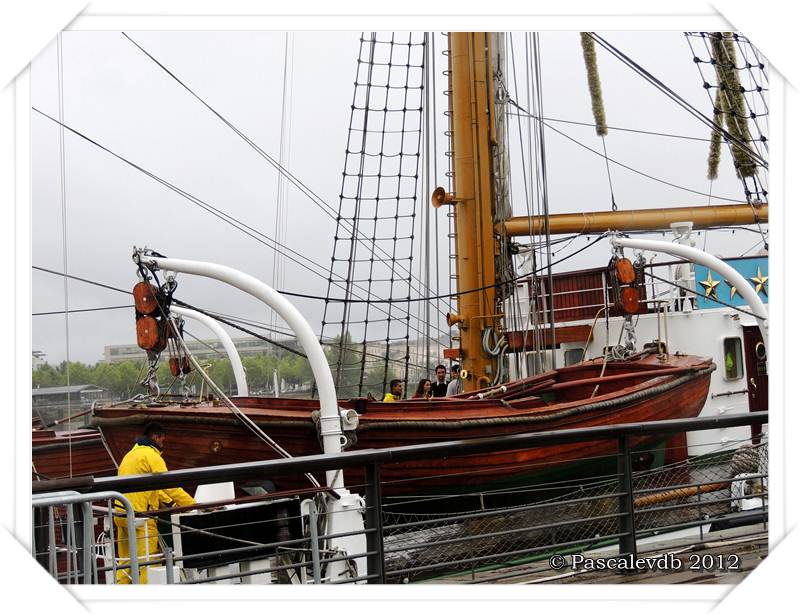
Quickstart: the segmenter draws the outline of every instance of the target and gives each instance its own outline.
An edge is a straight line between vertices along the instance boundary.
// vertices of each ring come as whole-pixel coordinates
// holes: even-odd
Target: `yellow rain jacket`
[[[161,454],[156,447],[137,443],[125,456],[121,462],[118,471],[118,476],[166,472],[167,468]],[[131,493],[125,494],[136,511],[156,510],[173,503],[178,506],[189,506],[196,502],[186,491],[179,487]]]
[[[125,456],[119,466],[118,476],[133,475],[166,472],[167,468],[159,450],[154,445],[137,443]],[[197,503],[183,488],[169,488],[167,489],[145,491],[125,494],[136,512],[160,509],[164,505],[188,506]],[[148,519],[145,524],[136,527],[137,551],[141,567],[139,568],[140,583],[147,584],[148,569],[146,565],[149,559],[159,557],[158,532],[155,519]],[[114,517],[117,536],[117,557],[121,566],[126,565],[130,559],[126,521],[126,517]],[[116,580],[118,584],[128,584],[132,581],[129,571],[124,568],[117,571]],[[117,510],[123,511],[118,504]]]

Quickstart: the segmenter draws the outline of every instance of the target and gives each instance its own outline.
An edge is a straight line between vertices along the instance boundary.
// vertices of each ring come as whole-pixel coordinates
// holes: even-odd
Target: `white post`
[[[231,338],[222,326],[214,319],[205,314],[186,308],[175,305],[171,305],[170,311],[175,314],[188,318],[196,320],[207,326],[218,337],[224,348],[230,360],[237,386],[237,396],[249,396],[249,391],[243,366],[237,350]]]
[[[147,255],[139,255],[142,263],[165,270],[202,276],[219,280],[239,289],[262,301],[278,313],[294,332],[307,357],[318,387],[321,408],[320,417],[320,430],[323,441],[323,452],[328,454],[341,452],[345,439],[341,429],[340,419],[334,382],[324,352],[311,327],[299,311],[287,300],[268,285],[254,277],[229,267],[213,263],[158,257]],[[327,485],[332,488],[344,488],[342,472],[334,470],[326,473]]]
[[[685,245],[660,241],[624,238],[612,236],[612,245],[616,247],[623,247],[667,253],[706,266],[734,284],[749,306],[761,332],[764,344],[768,351],[768,312],[761,299],[746,279],[733,268],[721,260],[701,250]]]

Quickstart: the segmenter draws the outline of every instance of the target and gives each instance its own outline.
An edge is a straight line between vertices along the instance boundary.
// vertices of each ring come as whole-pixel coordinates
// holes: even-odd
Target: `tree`
[[[46,363],[32,372],[32,388],[62,386],[66,384],[66,380],[64,375],[62,383],[62,375],[52,366]]]

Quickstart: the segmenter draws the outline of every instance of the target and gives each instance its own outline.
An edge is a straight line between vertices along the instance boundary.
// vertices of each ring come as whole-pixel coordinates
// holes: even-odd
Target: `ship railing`
[[[96,478],[74,488],[77,493],[36,494],[34,506],[94,501],[112,494],[225,481],[256,483],[272,478],[323,472],[332,468],[363,469],[365,482],[347,488],[364,496],[364,530],[332,533],[317,523],[327,515],[312,490],[261,494],[256,500],[285,505],[285,515],[271,508],[272,519],[259,521],[272,534],[261,539],[193,552],[173,545],[148,562],[149,582],[178,583],[397,583],[430,580],[470,583],[535,578],[540,582],[559,578],[549,558],[562,555],[568,564],[576,555],[603,549],[633,559],[648,552],[650,543],[680,532],[691,535],[668,548],[678,553],[700,541],[716,537],[714,528],[743,528],[741,535],[727,535],[727,542],[745,541],[766,533],[768,516],[767,436],[760,434],[740,438],[743,451],[755,466],[732,472],[739,450],[725,449],[721,438],[719,452],[650,467],[644,462],[650,456],[686,450],[685,434],[768,424],[766,411],[723,416],[622,424],[418,445],[172,471],[148,476]],[[593,467],[610,461],[612,470],[598,472],[575,483],[562,481],[538,482],[524,488],[533,498],[521,500],[522,492],[492,488],[460,496],[384,497],[383,490],[403,483],[382,478],[395,464],[423,460],[453,459],[485,453],[598,442],[614,443],[610,453],[588,461]],[[173,516],[167,523],[184,533],[220,533],[231,539],[237,530],[252,522],[205,527]],[[346,553],[329,549],[330,540],[363,535],[365,548]],[[353,563],[349,574],[333,580],[327,573],[332,563]],[[303,529],[300,533],[271,532],[270,523]],[[644,438],[670,443],[672,448],[641,445]],[[218,561],[198,574],[192,573],[206,559]],[[36,491],[47,491],[48,482],[36,482]],[[458,508],[449,506],[449,498],[457,499]],[[331,494],[323,486],[316,495]],[[355,567],[360,560],[366,562],[366,568]],[[404,486],[413,492],[413,480]],[[475,505],[459,507],[469,499]],[[582,573],[565,569],[570,576]]]
[[[104,511],[110,540],[114,542],[115,526],[111,519],[114,515],[124,518],[124,525],[127,531],[127,541],[130,557],[122,561],[116,560],[109,569],[114,577],[119,572],[135,584],[139,582],[139,564],[136,527],[145,521],[137,521],[133,507],[130,502],[123,494],[113,491],[105,491],[83,494],[73,490],[36,494],[32,495],[33,523],[31,545],[32,556],[45,567],[56,580],[69,584],[98,584],[103,569],[97,565],[98,557],[102,556],[96,538],[96,514]],[[103,508],[92,504],[106,500],[107,506]],[[119,505],[124,509],[124,515],[119,513]],[[115,511],[112,502],[118,503]]]
[[[606,267],[553,274],[554,288],[550,290],[548,277],[524,278],[517,281],[518,301],[526,303],[534,321],[545,325],[551,321],[558,323],[592,318],[598,309],[605,307],[611,309],[615,302],[611,283],[608,279]],[[649,313],[659,309],[661,304],[666,304],[669,311],[679,312],[695,308],[698,293],[692,264],[682,261],[669,261],[661,263],[646,263],[643,267],[644,278],[641,302]]]

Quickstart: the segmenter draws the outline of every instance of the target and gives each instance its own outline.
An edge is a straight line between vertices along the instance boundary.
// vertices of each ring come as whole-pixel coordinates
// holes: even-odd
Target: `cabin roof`
[[[85,384],[81,385],[62,386],[52,387],[44,387],[32,388],[32,396],[55,395],[62,395],[70,393],[78,393],[86,391],[106,391],[102,388],[91,384]]]

